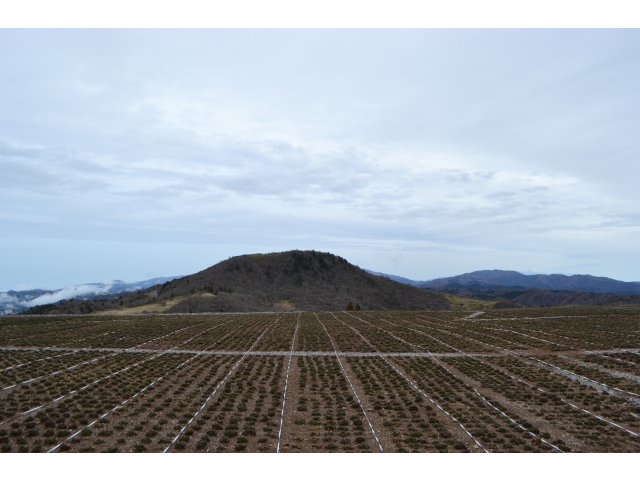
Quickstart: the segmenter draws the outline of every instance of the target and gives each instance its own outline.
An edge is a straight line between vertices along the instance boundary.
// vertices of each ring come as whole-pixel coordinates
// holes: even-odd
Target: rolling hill
[[[640,295],[634,294],[620,294],[585,292],[535,289],[530,289],[512,298],[511,301],[517,305],[522,306],[542,306],[546,307],[569,306],[606,306],[621,305],[640,304]]]
[[[372,275],[342,258],[328,253],[295,250],[279,253],[244,255],[230,258],[200,272],[173,280],[111,300],[78,301],[72,300],[30,309],[27,313],[96,313],[102,311],[122,311],[133,308],[142,313],[148,311],[174,313],[311,310],[344,310],[350,302],[364,309],[413,309],[446,310],[452,307],[443,294],[400,283],[384,277]]]

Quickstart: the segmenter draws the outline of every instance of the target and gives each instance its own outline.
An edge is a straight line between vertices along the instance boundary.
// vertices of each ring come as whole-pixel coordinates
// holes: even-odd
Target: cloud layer
[[[0,60],[6,74],[0,80],[0,200],[1,245],[9,268],[3,289],[20,283],[43,284],[29,258],[43,258],[42,253],[15,245],[63,242],[51,255],[69,257],[60,284],[104,278],[102,263],[117,263],[125,275],[141,278],[151,260],[130,254],[131,248],[103,250],[109,261],[96,259],[94,270],[75,261],[65,246],[78,241],[99,256],[102,241],[145,246],[156,252],[156,274],[174,273],[179,265],[205,267],[232,254],[300,247],[331,250],[372,269],[417,278],[431,278],[479,268],[510,268],[597,274],[637,281],[640,220],[637,191],[640,99],[635,82],[640,70],[639,34],[634,31],[345,31],[133,31],[0,31]],[[51,275],[48,260],[41,266],[41,275]],[[199,261],[205,244],[212,253]]]

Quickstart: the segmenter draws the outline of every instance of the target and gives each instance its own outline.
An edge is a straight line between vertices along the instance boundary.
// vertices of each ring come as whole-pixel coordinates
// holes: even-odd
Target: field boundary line
[[[334,349],[336,358],[345,377],[348,382],[355,397],[358,402],[368,424],[381,452],[384,452],[383,448],[374,429],[363,405],[349,377],[346,372],[338,355],[337,349],[326,327],[315,312],[313,312],[316,317],[318,321],[323,327]]]
[[[293,337],[289,356],[285,380],[285,384],[283,396],[283,401],[282,406],[280,423],[276,453],[280,453],[280,447],[284,416],[285,405],[288,386],[288,381],[291,363],[293,351],[298,330],[299,326],[301,313],[297,316],[296,328]]]

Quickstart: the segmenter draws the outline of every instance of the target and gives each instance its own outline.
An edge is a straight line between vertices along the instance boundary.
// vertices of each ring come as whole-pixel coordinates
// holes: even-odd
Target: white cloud
[[[615,248],[640,258],[629,240],[640,225],[637,204],[639,102],[634,81],[640,71],[637,32],[324,31],[166,32],[6,32],[0,32],[0,46],[21,38],[20,49],[0,49],[0,58],[8,74],[0,80],[0,204],[0,225],[13,235],[73,240],[176,244],[188,251],[187,244],[235,245],[246,244],[285,249],[304,239],[327,251],[345,247],[366,259],[366,252],[389,247],[388,259],[407,249],[444,248],[457,252],[494,251],[515,266],[523,256],[540,255],[549,271],[575,264],[572,255],[599,256],[603,268],[610,263],[612,276],[632,268],[625,261],[607,259],[607,251]],[[446,269],[455,259],[443,256],[422,264],[422,269]],[[459,273],[439,270],[416,278]],[[117,258],[124,269],[137,258]],[[14,253],[29,262],[28,250]]]

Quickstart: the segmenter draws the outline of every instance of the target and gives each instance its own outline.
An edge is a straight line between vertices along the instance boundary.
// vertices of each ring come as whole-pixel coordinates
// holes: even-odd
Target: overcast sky
[[[0,289],[48,287],[117,279],[132,281],[151,277],[194,273],[232,255],[299,249],[330,251],[366,268],[421,280],[492,268],[551,273],[584,273],[640,281],[640,31],[634,30],[0,30]]]

